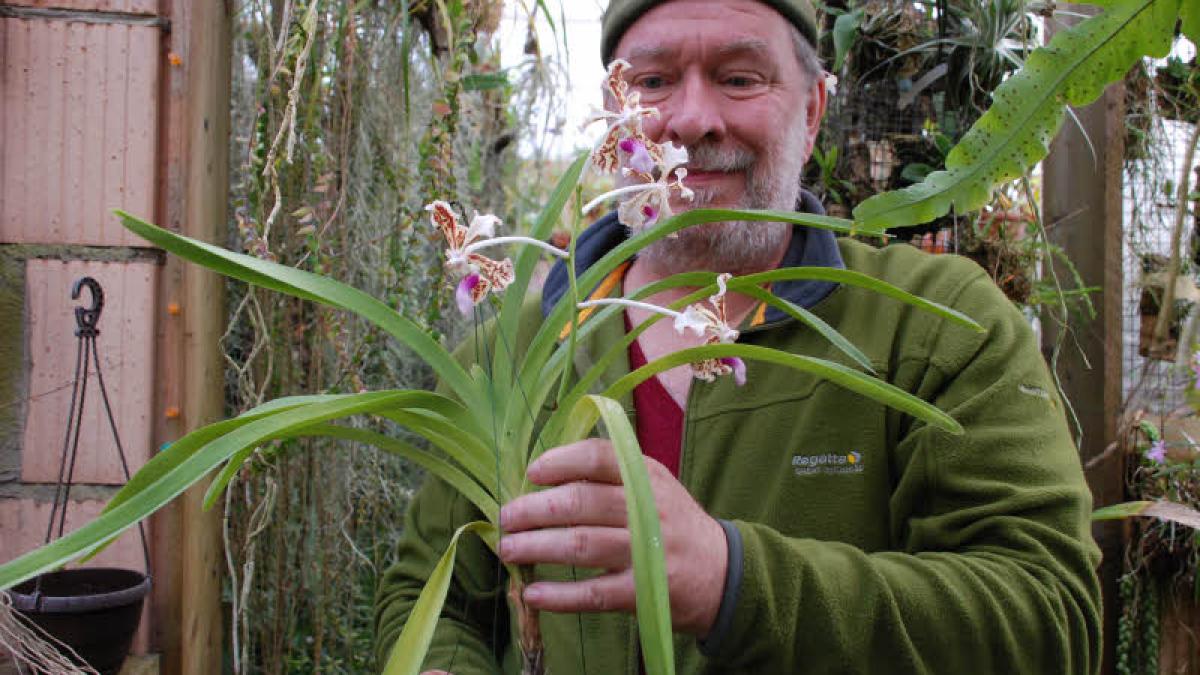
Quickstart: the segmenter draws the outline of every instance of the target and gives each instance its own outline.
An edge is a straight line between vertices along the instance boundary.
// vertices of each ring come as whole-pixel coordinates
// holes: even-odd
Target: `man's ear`
[[[806,122],[805,135],[805,162],[811,156],[823,119],[826,110],[827,100],[827,82],[825,73],[821,73],[810,86],[807,93],[805,107]]]

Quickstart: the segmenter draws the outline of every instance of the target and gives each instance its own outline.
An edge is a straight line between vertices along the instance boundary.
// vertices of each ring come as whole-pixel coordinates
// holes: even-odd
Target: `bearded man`
[[[696,382],[686,365],[641,384],[630,402],[660,513],[679,673],[1092,673],[1100,666],[1098,553],[1089,533],[1090,499],[1058,398],[1029,326],[979,268],[954,256],[928,256],[904,245],[878,249],[819,230],[780,224],[734,222],[699,226],[655,243],[594,291],[593,296],[617,295],[684,271],[751,273],[787,266],[849,267],[951,307],[979,321],[986,334],[952,326],[865,290],[816,281],[778,282],[772,292],[815,313],[863,349],[880,377],[939,406],[966,428],[963,436],[950,435],[815,378],[757,363],[747,363],[747,385]],[[612,0],[603,21],[603,59],[628,61],[627,82],[660,115],[644,122],[650,140],[686,147],[692,202],[671,202],[672,211],[702,206],[821,211],[819,203],[799,186],[826,104],[825,80],[815,54],[816,24],[809,0]],[[535,565],[544,576],[524,589],[524,603],[539,610],[549,672],[638,673],[639,667],[629,541],[619,472],[607,440],[593,439],[547,451],[528,468],[529,479],[546,490],[516,498],[502,508],[499,554],[508,563]],[[496,562],[483,545],[463,540],[455,580],[426,665],[460,674],[512,671],[516,668]],[[379,602],[379,653],[385,657],[424,582],[457,526],[479,517],[444,484],[431,480],[413,501],[396,565],[386,575]],[[836,349],[783,313],[731,291],[726,309],[743,342],[838,360]],[[661,321],[642,334],[606,382],[639,365],[701,342]],[[628,236],[612,213],[581,234],[576,257],[581,272]],[[582,341],[581,353],[598,353],[649,316],[632,308]],[[565,293],[568,276],[560,263],[542,291],[545,312]],[[679,288],[649,299],[664,306],[694,290]],[[573,579],[564,565],[606,571]]]

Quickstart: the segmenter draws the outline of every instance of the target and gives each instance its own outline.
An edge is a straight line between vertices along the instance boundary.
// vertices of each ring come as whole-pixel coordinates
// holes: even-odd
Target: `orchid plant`
[[[417,324],[375,298],[332,279],[181,236],[118,211],[124,225],[153,245],[235,279],[357,314],[408,347],[436,373],[448,394],[406,389],[285,397],[192,432],[149,461],[110,502],[100,517],[60,539],[0,566],[0,589],[97,552],[121,533],[215,471],[204,504],[212,506],[258,446],[273,440],[310,436],[344,439],[408,458],[455,488],[477,508],[481,519],[459,528],[425,586],[383,669],[387,673],[419,673],[448,591],[459,539],[465,534],[478,535],[493,551],[498,546],[500,505],[532,488],[524,479],[526,467],[542,450],[583,438],[601,421],[618,457],[629,513],[638,623],[647,673],[674,673],[666,576],[657,513],[636,435],[618,400],[658,372],[689,363],[700,387],[730,375],[738,386],[753,387],[745,362],[762,361],[821,377],[950,432],[961,432],[959,425],[941,410],[875,377],[868,360],[855,346],[814,315],[770,293],[771,282],[812,278],[866,288],[971,329],[983,330],[968,317],[860,273],[842,269],[812,267],[790,268],[739,277],[705,272],[683,273],[616,297],[580,301],[580,289],[589,290],[645,246],[693,225],[737,219],[785,222],[838,231],[883,235],[884,230],[856,228],[850,221],[804,213],[700,208],[675,214],[668,205],[673,194],[687,200],[685,149],[648,139],[640,122],[657,111],[642,106],[621,75],[629,65],[617,60],[609,72],[609,89],[620,111],[600,116],[609,123],[595,150],[579,157],[561,179],[528,236],[495,236],[501,220],[490,214],[474,214],[468,222],[448,201],[434,200],[427,207],[432,225],[446,238],[445,264],[457,281],[455,299],[490,349],[466,367]],[[576,217],[610,199],[621,198],[618,213],[631,230],[631,236],[576,278],[574,252],[544,244],[587,167],[620,174],[628,183],[576,212]],[[727,323],[726,294],[744,293],[799,320],[822,335],[859,367],[737,342],[738,330]],[[521,313],[537,258],[545,253],[566,260],[571,290],[552,309],[523,350],[515,350]],[[600,376],[651,323],[669,317],[679,333],[690,331],[704,343],[651,362],[601,389]],[[648,309],[653,314],[584,372],[574,372],[576,342],[627,306]],[[531,579],[532,570],[508,565],[511,610],[526,673],[538,673],[543,660],[536,613],[521,605],[521,587]],[[429,440],[431,450],[362,427],[335,423],[364,415],[398,424]],[[669,308],[648,304],[644,299],[674,286],[695,289]],[[482,249],[518,245],[515,259],[486,257]],[[538,427],[534,417],[553,397],[553,413]]]
[[[590,289],[645,246],[695,224],[733,220],[786,222],[841,232],[883,236],[887,229],[929,222],[954,208],[966,212],[985,203],[995,185],[1021,174],[1042,158],[1070,106],[1093,102],[1108,83],[1120,79],[1137,58],[1166,55],[1178,24],[1193,41],[1200,40],[1200,5],[1189,0],[1112,0],[1101,13],[1055,35],[1051,44],[1030,54],[1027,66],[999,87],[993,105],[947,158],[946,167],[908,189],[880,194],[855,208],[853,220],[779,211],[696,209],[672,214],[670,197],[689,200],[685,150],[650,140],[641,123],[658,112],[645,106],[623,78],[629,64],[616,60],[607,79],[614,110],[597,115],[607,126],[594,151],[578,158],[561,179],[527,238],[495,237],[496,217],[475,215],[466,227],[449,203],[433,200],[429,213],[447,240],[447,264],[460,277],[455,295],[460,309],[472,314],[491,351],[466,367],[422,328],[375,298],[331,279],[189,239],[118,211],[125,226],[157,247],[228,276],[307,300],[353,312],[407,346],[437,374],[448,393],[405,390],[286,397],[189,433],[147,463],[112,500],[98,518],[62,538],[0,566],[0,590],[100,550],[120,534],[214,471],[205,502],[212,505],[257,447],[271,440],[308,436],[332,437],[369,445],[411,459],[458,490],[477,507],[482,518],[459,528],[416,602],[385,667],[387,673],[419,673],[447,593],[459,537],[468,532],[497,547],[499,505],[530,488],[523,480],[526,466],[543,449],[584,437],[601,418],[619,461],[629,513],[639,632],[647,673],[673,673],[670,615],[656,509],[634,433],[617,400],[657,373],[689,363],[701,381],[729,374],[742,386],[754,387],[744,362],[762,361],[823,378],[953,433],[962,429],[942,411],[874,377],[870,363],[857,348],[816,316],[769,293],[770,283],[798,279],[815,279],[863,287],[978,331],[979,326],[959,313],[850,270],[807,267],[783,269],[735,278],[699,272],[681,274],[626,293],[620,302],[580,302],[579,289]],[[633,234],[576,278],[573,251],[551,250],[544,244],[587,165],[600,172],[619,173],[627,183],[585,207],[589,211],[614,198],[622,198],[617,213]],[[825,338],[859,367],[738,343],[736,331],[725,323],[723,300],[729,290],[748,295],[800,321]],[[670,307],[652,308],[652,315],[584,372],[574,373],[575,342],[611,314],[673,286],[697,289]],[[571,291],[554,306],[519,357],[514,349],[521,310],[537,258],[544,252],[567,259]],[[696,332],[706,343],[655,360],[600,389],[600,375],[650,324],[669,316],[678,330]],[[334,423],[354,416],[373,416],[399,424],[426,438],[434,449],[430,451],[367,429]],[[528,673],[542,663],[535,614],[515,605],[513,621]],[[1097,510],[1095,519],[1149,516],[1171,518],[1160,502],[1135,502]],[[515,259],[494,260],[479,253],[484,247],[525,243]],[[554,412],[537,428],[532,413],[555,395]],[[528,570],[507,569],[515,590],[528,579]]]

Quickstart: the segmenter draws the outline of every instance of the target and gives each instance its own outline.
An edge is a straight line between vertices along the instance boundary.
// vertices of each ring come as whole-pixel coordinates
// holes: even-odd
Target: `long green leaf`
[[[514,356],[507,351],[515,344],[519,318],[533,270],[542,253],[535,246],[524,246],[516,257],[514,282],[506,289],[502,303],[498,328],[499,339],[495,341],[492,374],[493,380],[505,389],[509,388]],[[558,182],[529,234],[532,239],[545,240],[549,238],[578,182],[591,153],[582,153],[571,165]]]
[[[848,357],[871,374],[875,373],[873,365],[868,357],[856,346],[830,325],[814,313],[806,309],[777,296],[762,288],[755,286],[747,286],[738,290],[743,293],[779,309],[788,315],[811,328],[823,338]]]
[[[117,209],[117,214],[126,228],[152,244],[180,257],[224,275],[303,299],[350,311],[379,327],[414,351],[463,400],[473,409],[483,402],[467,373],[452,357],[448,351],[417,325],[375,298],[350,286],[316,274],[237,253],[165,230]]]
[[[1180,16],[1183,34],[1189,39],[1196,48],[1200,49],[1200,3],[1184,1],[1182,5]]]
[[[963,434],[963,429],[952,417],[929,403],[899,388],[838,363],[757,346],[738,344],[720,344],[684,349],[656,360],[617,380],[603,394],[611,398],[622,398],[642,382],[659,373],[674,367],[707,359],[731,356],[777,364],[815,375],[885,405],[906,413],[931,425],[953,434]]]
[[[1096,509],[1091,515],[1092,520],[1097,521],[1125,519],[1131,517],[1150,517],[1184,525],[1200,531],[1200,511],[1183,504],[1167,501],[1134,501],[1116,504]]]
[[[384,411],[380,415],[410,429],[433,443],[466,470],[466,472],[485,486],[492,495],[499,496],[499,487],[496,482],[494,449],[480,438],[464,431],[445,420],[430,415],[423,411],[414,408],[402,411]]]
[[[493,550],[499,537],[496,528],[488,522],[476,521],[462,526],[454,534],[447,549],[431,573],[417,600],[401,633],[392,648],[383,671],[384,675],[416,675],[420,673],[445,601],[453,571],[458,541],[462,534],[470,532],[479,535]]]
[[[399,391],[359,394],[328,402],[284,410],[232,427],[228,423],[242,420],[228,420],[196,431],[173,444],[160,457],[178,452],[183,458],[156,475],[152,482],[137,481],[141,470],[122,491],[124,498],[92,521],[56,540],[0,566],[0,589],[6,589],[38,574],[58,567],[95,549],[163,506],[240,450],[324,421],[359,414],[374,413],[411,402],[419,404],[428,393]],[[194,448],[195,437],[204,441],[198,450]],[[213,439],[221,431],[227,432]]]
[[[346,427],[329,424],[323,424],[305,428],[298,436],[311,437],[327,437],[350,441],[371,446],[414,462],[446,482],[473,503],[490,522],[498,523],[499,506],[495,498],[481,485],[456,466],[436,455],[404,441],[364,429]]]
[[[601,396],[586,396],[574,408],[580,417],[594,420],[597,415],[602,419],[618,461],[626,502],[635,586],[637,617],[641,648],[647,673],[672,675],[675,671],[671,616],[665,560],[658,513],[641,449],[637,441],[636,434],[620,404],[615,400]]]
[[[814,267],[795,267],[732,278],[727,284],[730,289],[745,293],[762,294],[761,300],[770,294],[759,287],[766,283],[803,279],[828,281],[861,287],[911,305],[971,330],[980,331],[986,330],[972,319],[956,310],[911,294],[897,287],[864,274],[845,269]],[[587,392],[598,379],[641,333],[662,317],[656,314],[628,333],[621,343],[613,345],[582,377],[564,399],[563,404],[546,422],[539,437],[539,446],[548,447],[558,444],[568,414],[577,400]],[[710,272],[688,272],[675,275],[638,289],[627,297],[639,299],[653,295],[667,289],[683,286],[693,286],[699,289],[670,305],[676,310],[716,293],[715,274]],[[820,331],[823,336],[873,373],[869,359],[832,328],[828,327],[828,333]],[[565,367],[562,345],[551,357],[542,372],[541,382],[546,382],[555,378],[561,368]],[[581,332],[586,334],[605,321],[615,312],[621,311],[621,307],[609,307],[603,309],[581,327]],[[772,303],[787,312],[783,300],[771,295],[776,302]],[[813,315],[824,326],[829,326]]]
[[[666,237],[685,228],[705,223],[744,220],[788,222],[848,234],[882,235],[884,230],[858,227],[853,222],[843,219],[796,212],[720,209],[697,209],[678,214],[659,225],[631,237],[617,246],[593,264],[578,280],[578,287],[587,291],[597,286],[607,275],[650,243]],[[526,392],[532,391],[535,383],[552,352],[559,333],[576,310],[565,295],[555,306],[532,340],[520,371],[520,383]],[[532,401],[535,411],[543,401]]]
[[[1047,155],[1049,143],[1063,123],[1066,105],[1083,106],[1097,99],[1108,84],[1120,80],[1136,61],[1145,56],[1164,57],[1170,48],[1181,0],[1112,0],[1107,11],[1055,36],[1049,45],[1034,51],[1021,69],[995,91],[993,104],[948,156],[945,171],[934,172],[918,185],[872,197],[854,210],[855,220],[865,226],[880,228],[901,227],[929,222],[949,212],[952,207],[961,213],[982,207],[990,198],[994,187],[1022,175]]]

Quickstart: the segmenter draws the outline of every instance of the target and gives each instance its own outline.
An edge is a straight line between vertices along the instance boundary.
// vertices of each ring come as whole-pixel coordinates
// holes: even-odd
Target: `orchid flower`
[[[531,244],[560,257],[569,257],[567,252],[533,238],[518,236],[494,237],[495,229],[502,224],[499,218],[491,214],[475,213],[469,226],[464,227],[454,209],[445,201],[437,200],[424,207],[430,214],[431,222],[440,229],[447,243],[445,266],[456,274],[463,275],[456,289],[455,297],[458,308],[463,315],[470,316],[474,307],[490,292],[499,293],[514,281],[515,277],[512,260],[508,258],[498,261],[475,252],[485,247],[513,243]]]
[[[608,128],[592,153],[592,163],[601,173],[613,173],[621,166],[621,145],[622,140],[630,139],[638,141],[654,162],[659,161],[658,148],[646,136],[642,128],[642,119],[659,115],[657,108],[640,106],[640,92],[629,92],[629,85],[623,75],[632,66],[626,61],[617,59],[610,64],[607,76],[607,88],[621,112],[597,111],[585,126],[598,121],[608,122]]]
[[[676,332],[681,335],[690,330],[698,337],[706,337],[704,345],[721,344],[731,344],[737,340],[740,332],[728,324],[725,295],[730,274],[721,274],[717,276],[718,292],[707,299],[712,309],[696,304],[690,305],[681,312],[649,303],[622,298],[603,298],[590,300],[577,304],[580,309],[605,305],[617,305],[641,309],[662,315],[673,319]],[[744,386],[746,379],[745,363],[739,357],[722,357],[702,360],[691,364],[694,376],[709,383],[719,376],[733,374],[737,386]]]
[[[1166,461],[1166,444],[1162,439],[1154,441],[1149,449],[1145,454],[1145,458],[1157,464],[1164,464]]]
[[[645,159],[652,156],[643,142],[627,138],[630,159],[623,171],[624,175],[643,181],[615,189],[597,197],[583,207],[583,212],[587,213],[614,197],[627,197],[618,207],[618,217],[621,222],[635,231],[639,231],[673,215],[668,202],[673,192],[677,192],[682,199],[690,201],[694,196],[694,192],[683,184],[688,171],[680,165],[687,163],[688,157],[686,149],[670,143],[659,146],[658,160],[646,171]]]

